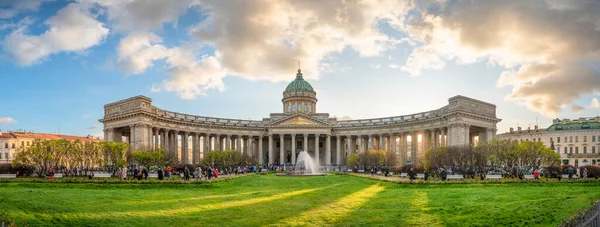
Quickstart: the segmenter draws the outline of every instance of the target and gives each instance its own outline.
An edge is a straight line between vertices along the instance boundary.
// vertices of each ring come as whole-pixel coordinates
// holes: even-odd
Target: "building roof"
[[[98,137],[88,136],[83,137],[81,136],[64,135],[54,134],[41,133],[23,132],[9,132],[7,133],[2,133],[2,137],[5,138],[28,138],[32,139],[53,140],[59,140],[63,139],[73,141],[78,140],[86,142],[99,142],[104,141]]]
[[[583,122],[571,121],[570,123],[558,124],[554,124],[547,128],[547,131],[557,131],[576,130],[585,130],[596,129],[600,129],[600,122]]]
[[[284,94],[285,97],[290,96],[299,95],[303,95],[316,96],[316,93],[313,88],[308,82],[303,79],[303,74],[302,74],[300,69],[298,69],[298,73],[296,75],[296,79],[289,84],[286,88],[283,94]]]

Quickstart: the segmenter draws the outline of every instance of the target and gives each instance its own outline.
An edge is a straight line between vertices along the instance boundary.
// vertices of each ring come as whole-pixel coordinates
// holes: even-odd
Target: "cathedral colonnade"
[[[135,149],[155,150],[160,148],[164,149],[182,163],[198,164],[205,155],[214,150],[237,150],[260,164],[294,164],[300,151],[306,151],[323,166],[344,165],[347,155],[375,149],[382,150],[396,158],[400,165],[417,163],[424,152],[433,147],[473,144],[494,139],[496,132],[496,125],[501,119],[496,118],[496,105],[460,95],[449,98],[447,104],[437,109],[414,114],[381,118],[348,120],[340,120],[325,113],[317,113],[317,93],[305,79],[299,69],[295,80],[288,85],[283,93],[282,106],[283,113],[271,113],[268,117],[261,120],[241,120],[193,115],[164,110],[154,106],[150,97],[138,96],[111,103],[104,106],[104,117],[98,121],[104,124],[105,141],[127,142]]]

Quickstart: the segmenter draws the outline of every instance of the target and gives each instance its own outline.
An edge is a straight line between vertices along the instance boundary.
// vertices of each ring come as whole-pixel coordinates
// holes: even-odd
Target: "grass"
[[[567,217],[587,207],[600,196],[599,183],[549,183],[505,184],[397,184],[348,175],[332,175],[320,177],[279,177],[272,175],[244,177],[211,184],[137,184],[13,182],[0,184],[0,205],[6,209],[8,218],[18,223],[25,222],[30,225],[81,226],[328,226],[510,226],[557,226]]]

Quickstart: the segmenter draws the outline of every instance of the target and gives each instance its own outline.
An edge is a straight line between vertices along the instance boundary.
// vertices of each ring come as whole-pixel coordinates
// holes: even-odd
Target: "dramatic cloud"
[[[161,45],[162,39],[157,35],[150,33],[134,33],[122,39],[119,44],[118,49],[118,64],[121,69],[128,74],[136,74],[144,72],[149,67],[153,66],[153,61],[167,57],[168,53],[168,49]]]
[[[14,119],[9,117],[0,117],[0,125],[5,124],[11,124],[16,123],[18,122]]]
[[[405,29],[410,41],[415,47],[402,70],[418,76],[424,69],[442,69],[448,61],[456,61],[459,65],[483,61],[506,68],[498,82],[498,86],[510,86],[514,89],[507,98],[524,104],[529,108],[548,116],[556,116],[562,109],[582,95],[591,93],[600,89],[600,74],[587,64],[600,62],[600,15],[600,1],[569,1],[568,5],[564,1],[536,0],[529,1],[513,0],[501,1],[437,1],[431,4],[424,4],[419,10],[420,14],[409,21]]]
[[[46,21],[46,25],[50,28],[45,32],[38,36],[26,34],[27,27],[20,27],[7,36],[2,44],[3,48],[12,55],[19,64],[25,66],[33,64],[50,55],[61,52],[71,52],[82,51],[98,44],[102,42],[109,32],[108,28],[104,27],[104,24],[96,20],[90,11],[91,5],[80,3],[72,3],[57,12],[57,14]]]
[[[108,18],[113,24],[118,31],[135,31],[157,29],[161,28],[166,23],[171,23],[176,24],[179,16],[181,16],[187,9],[195,4],[196,0],[179,0],[175,1],[155,0],[89,0],[106,8]]]
[[[573,105],[570,106],[571,113],[572,112],[580,112],[584,110],[585,108],[582,106],[573,104]]]

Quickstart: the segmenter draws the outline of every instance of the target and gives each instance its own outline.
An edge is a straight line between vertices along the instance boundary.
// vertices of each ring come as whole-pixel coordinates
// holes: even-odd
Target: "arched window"
[[[557,130],[563,130],[563,126],[562,125],[558,125],[554,128]]]
[[[294,104],[292,104],[292,112],[295,112],[296,110],[296,105]]]
[[[298,104],[298,112],[302,112],[302,104]]]
[[[309,105],[309,112],[312,113],[312,105],[313,104]]]
[[[590,127],[590,125],[586,123],[582,125],[582,129],[589,129]]]
[[[304,110],[307,111],[308,111],[308,105],[306,104],[304,104]]]

